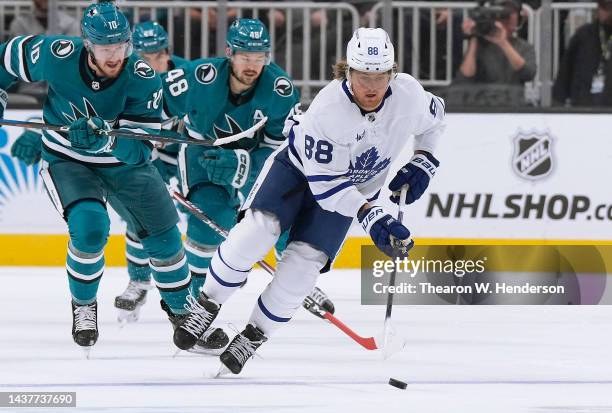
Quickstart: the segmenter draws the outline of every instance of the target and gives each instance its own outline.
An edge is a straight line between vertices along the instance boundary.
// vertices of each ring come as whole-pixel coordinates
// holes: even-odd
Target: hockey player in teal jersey
[[[149,257],[135,233],[135,229],[128,227],[126,233],[126,256],[128,272],[130,279],[129,283],[124,292],[115,298],[115,307],[119,309],[119,321],[137,321],[141,305],[145,304],[147,292],[151,287],[151,271],[149,265]],[[154,69],[161,77],[163,86],[169,84],[164,81],[168,71],[187,63],[187,60],[169,54],[168,34],[162,26],[155,22],[149,22],[135,24],[132,35],[134,51]],[[167,184],[172,176],[176,176],[177,165],[176,156],[178,152],[178,145],[174,144],[167,146],[157,145],[152,152],[152,161]],[[172,96],[168,88],[164,87],[162,102],[162,121],[167,129],[172,129],[175,125],[178,113],[171,113],[168,107]]]
[[[72,296],[73,338],[78,345],[86,347],[94,345],[98,338],[96,293],[104,268],[104,247],[107,241],[110,223],[106,207],[107,202],[129,223],[149,255],[153,277],[162,297],[171,309],[171,320],[177,323],[183,313],[190,282],[190,275],[177,224],[178,215],[159,173],[150,163],[151,145],[147,142],[100,135],[97,131],[113,128],[134,131],[157,131],[160,126],[162,90],[160,78],[150,66],[131,52],[131,33],[126,17],[111,3],[100,3],[89,6],[85,11],[82,22],[83,39],[57,36],[18,36],[0,46],[0,101],[5,95],[4,90],[17,79],[29,82],[47,80],[49,92],[43,108],[43,120],[50,124],[69,125],[69,133],[45,131],[42,136],[42,176],[50,199],[67,223],[70,237],[66,265],[70,290]]]
[[[187,135],[195,139],[218,139],[245,131],[267,116],[267,122],[254,136],[219,148],[200,148],[182,146],[179,156],[179,167],[183,194],[222,227],[229,229],[235,224],[238,207],[249,192],[266,159],[284,140],[282,130],[286,118],[299,110],[299,94],[289,77],[278,65],[270,62],[270,39],[266,27],[257,19],[238,19],[230,25],[227,37],[226,57],[202,59],[194,63],[184,78],[187,82],[176,98],[186,113],[185,122]],[[192,277],[192,294],[196,298],[206,275],[216,276],[209,266],[212,255],[222,240],[220,236],[192,215],[188,220],[187,238],[185,245]],[[184,350],[192,347],[201,333],[181,327],[175,331],[175,344]],[[189,301],[194,307],[199,304],[193,300]]]
[[[175,104],[173,96],[181,89],[182,84],[171,76],[178,74],[180,78],[182,72],[180,68],[186,65],[189,61],[169,53],[168,34],[162,26],[155,22],[145,22],[137,24],[134,28],[132,38],[135,52],[160,74],[163,87],[162,111],[163,129],[176,129],[179,120],[183,115]],[[115,306],[120,312],[119,317],[120,321],[137,321],[141,306],[145,303],[148,290],[151,289],[151,270],[148,263],[150,258],[148,252],[139,240],[133,227],[128,224],[126,235],[126,255],[128,272],[130,280],[124,292],[115,298]],[[178,144],[155,146],[152,153],[152,161],[166,183],[177,174],[177,156],[179,148]],[[227,334],[220,328],[210,330],[208,334],[201,338],[193,350],[199,353],[216,353],[226,345],[229,341]],[[163,301],[162,306],[167,312],[167,306]],[[170,81],[166,80],[171,77]]]

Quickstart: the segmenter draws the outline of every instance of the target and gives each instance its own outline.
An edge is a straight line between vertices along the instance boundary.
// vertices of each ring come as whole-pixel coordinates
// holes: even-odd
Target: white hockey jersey
[[[313,195],[323,209],[336,212],[349,217],[355,217],[360,207],[377,196],[383,186],[391,164],[397,158],[413,134],[415,138],[414,150],[424,150],[433,154],[438,140],[445,127],[445,116],[444,103],[442,99],[424,90],[414,78],[406,74],[399,74],[392,81],[381,105],[374,112],[364,113],[355,103],[346,81],[333,80],[317,95],[306,112],[288,119],[284,131],[288,139],[290,161],[306,176]]]

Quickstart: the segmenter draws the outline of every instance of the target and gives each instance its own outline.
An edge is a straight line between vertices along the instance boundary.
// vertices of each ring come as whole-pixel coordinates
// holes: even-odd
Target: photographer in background
[[[553,88],[553,97],[556,103],[577,106],[612,106],[612,0],[598,0],[597,15],[596,21],[581,26],[570,39],[569,45],[563,56]]]
[[[526,82],[531,81],[536,73],[536,63],[534,47],[522,39],[515,36],[521,17],[521,3],[517,0],[503,0],[494,2],[487,6],[481,6],[471,11],[470,17],[463,22],[463,31],[469,39],[469,43],[467,51],[460,66],[456,82],[468,82],[491,83],[522,86]]]

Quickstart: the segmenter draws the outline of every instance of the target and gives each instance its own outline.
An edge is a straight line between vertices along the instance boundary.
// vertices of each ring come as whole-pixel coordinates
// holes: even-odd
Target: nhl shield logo
[[[549,132],[540,133],[536,132],[530,132],[524,133],[520,130],[513,139],[514,143],[514,152],[512,160],[512,166],[517,175],[524,179],[531,180],[537,180],[546,177],[552,171],[553,165],[552,147],[553,139]]]

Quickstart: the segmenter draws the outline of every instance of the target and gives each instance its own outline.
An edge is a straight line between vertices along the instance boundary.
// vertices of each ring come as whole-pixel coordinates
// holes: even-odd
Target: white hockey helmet
[[[347,63],[349,67],[355,70],[363,72],[378,72],[382,73],[393,69],[394,63],[394,48],[386,31],[381,28],[358,28],[354,33],[347,46]]]

